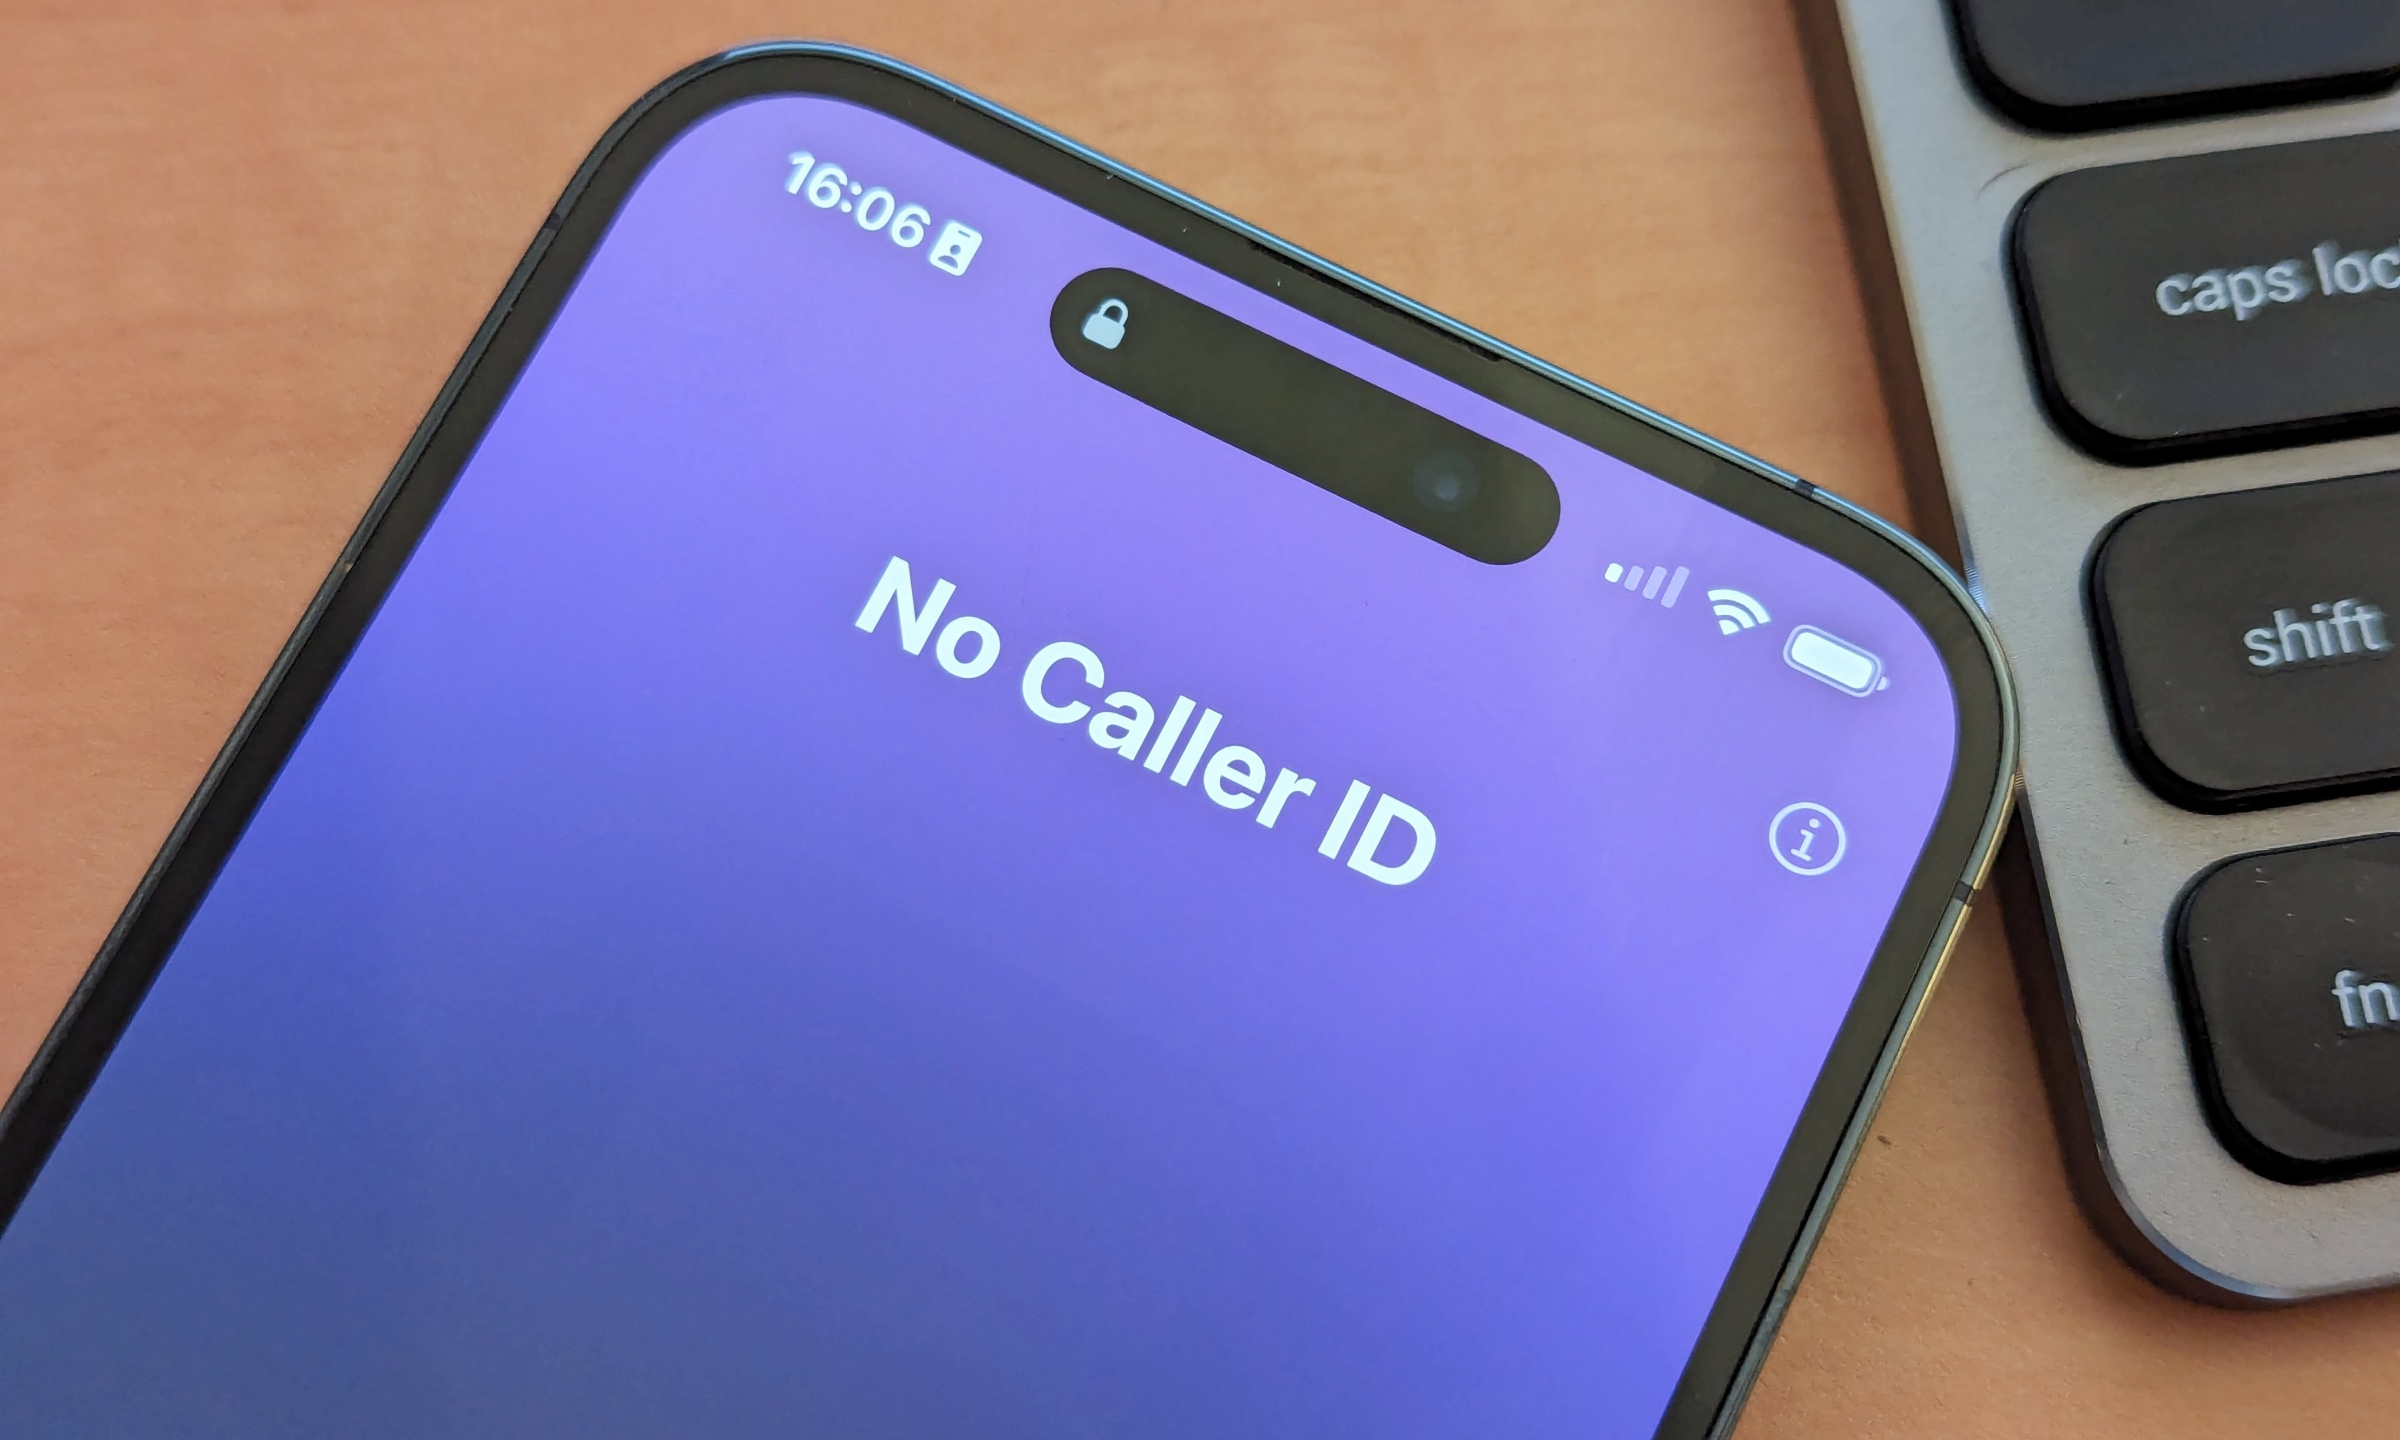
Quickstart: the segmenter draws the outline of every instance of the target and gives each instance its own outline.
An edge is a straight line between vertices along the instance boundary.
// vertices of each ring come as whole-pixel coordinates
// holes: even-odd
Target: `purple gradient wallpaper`
[[[1023,1437],[1634,1437],[1652,1432],[1936,812],[1952,762],[1955,715],[1933,644],[1865,578],[866,109],[784,97],[721,111],[675,143],[640,183],[0,1244],[0,1434],[34,1437]],[[1521,565],[1481,565],[1235,450],[1070,369],[1046,325],[1061,285],[1098,266],[1131,268],[1533,457],[1563,493],[1555,540]],[[1879,657],[1885,688],[1859,696],[1785,662],[1796,624]],[[799,151],[862,187],[828,208],[789,188]],[[1709,590],[1740,590],[1768,619],[1720,619]],[[1610,575],[1684,571],[1667,591]]]

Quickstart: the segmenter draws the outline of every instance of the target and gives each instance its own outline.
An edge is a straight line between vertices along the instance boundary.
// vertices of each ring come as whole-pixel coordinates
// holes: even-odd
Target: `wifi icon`
[[[1768,609],[1753,596],[1735,589],[1712,589],[1706,592],[1722,633],[1728,635],[1755,628],[1771,619]]]

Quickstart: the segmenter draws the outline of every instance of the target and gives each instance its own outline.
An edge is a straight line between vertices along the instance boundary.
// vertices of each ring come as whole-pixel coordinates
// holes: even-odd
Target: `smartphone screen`
[[[1858,571],[870,107],[786,95],[725,107],[683,131],[635,184],[0,1239],[0,1431],[13,1435],[900,1437],[1641,1436],[1656,1428],[1951,786],[1960,720],[1941,654],[1910,612]],[[1170,294],[1526,463],[1556,491],[1555,527],[1522,559],[1478,559],[1094,376],[1154,315]],[[1052,316],[1094,272],[1136,277],[1153,297]],[[1410,481],[1436,510],[1457,486],[1438,466]]]

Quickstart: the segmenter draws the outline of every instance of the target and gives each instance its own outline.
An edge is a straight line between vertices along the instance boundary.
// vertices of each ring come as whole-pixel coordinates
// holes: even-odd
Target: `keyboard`
[[[2138,1269],[2181,1293],[2233,1305],[2287,1302],[2400,1282],[2400,93],[2400,6],[2337,0],[1797,0],[1802,29],[1919,528],[1960,562],[2012,656],[2022,699],[2024,790],[2000,885],[2070,1174],[2087,1215]]]

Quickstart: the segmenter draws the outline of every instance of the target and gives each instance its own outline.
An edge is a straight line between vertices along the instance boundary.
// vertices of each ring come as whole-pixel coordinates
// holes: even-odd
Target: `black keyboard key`
[[[2331,1179],[2400,1166],[2400,835],[2379,835],[2240,857],[2205,872],[2187,893],[2174,927],[2174,967],[2197,1078],[2212,1124],[2230,1152],[2269,1178],[2295,1182]]]
[[[2020,303],[2044,396],[2056,421],[2077,442],[2104,459],[2140,463],[2400,428],[2400,134],[2373,134],[2089,169],[2055,177],[2034,190],[2021,207],[2013,232],[2013,259]]]
[[[2038,129],[2079,130],[2370,92],[2400,79],[2400,6],[2372,0],[2050,0],[1952,0],[1962,53],[1980,89],[2001,112]]]
[[[2232,810],[2400,783],[2400,474],[2389,473],[2164,501],[2129,512],[2104,538],[2091,567],[2090,600],[2118,730],[2137,771],[2164,797],[2192,809]]]

